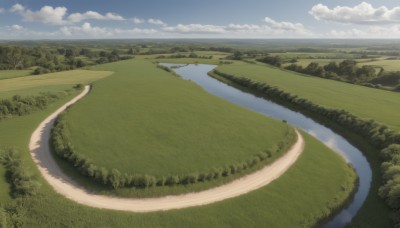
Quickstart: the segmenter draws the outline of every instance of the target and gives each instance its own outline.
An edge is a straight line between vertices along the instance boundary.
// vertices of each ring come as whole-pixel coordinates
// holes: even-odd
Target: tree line
[[[117,50],[109,51],[95,51],[85,48],[51,48],[37,47],[31,48],[11,46],[0,46],[0,70],[16,70],[29,69],[35,67],[33,74],[36,75],[46,73],[70,70],[83,67],[89,65],[106,63],[132,58],[133,53],[129,55],[130,51],[124,56],[120,56],[121,53]]]
[[[297,60],[295,59],[290,60],[281,58],[280,56],[272,56],[266,55],[266,56],[256,59],[259,62],[265,63],[277,67],[296,72],[314,76],[356,84],[374,88],[389,89],[381,86],[392,87],[392,91],[400,91],[400,72],[385,72],[383,68],[380,69],[378,73],[374,66],[366,65],[359,67],[356,61],[352,60],[344,60],[340,62],[332,61],[325,65],[321,65],[316,62],[309,63],[306,67],[296,64]],[[292,63],[284,67],[282,65],[286,63]]]
[[[383,124],[378,123],[371,119],[364,119],[342,109],[327,108],[316,104],[308,100],[286,92],[276,87],[267,85],[264,83],[256,82],[244,77],[239,77],[227,74],[214,70],[214,73],[239,85],[260,92],[267,97],[276,101],[292,105],[297,108],[317,115],[335,123],[347,130],[356,134],[364,138],[375,148],[380,151],[380,155],[383,159],[382,166],[382,175],[384,182],[380,188],[379,193],[388,205],[395,213],[393,218],[398,227],[400,224],[400,134]]]
[[[312,62],[304,68],[301,66],[293,63],[285,68],[285,69],[315,76],[325,78],[337,80],[345,81],[353,83],[357,83],[369,81],[377,77],[374,67],[367,65],[360,67],[357,66],[357,62],[353,60],[344,60],[338,63],[332,60],[329,64],[324,66],[318,65],[320,63]]]
[[[297,136],[292,128],[288,127],[287,132],[283,140],[277,144],[273,150],[267,150],[260,152],[246,161],[240,162],[222,167],[215,168],[207,172],[197,172],[184,175],[178,175],[156,176],[145,174],[136,174],[122,173],[117,169],[108,169],[97,165],[92,162],[86,157],[78,152],[71,143],[66,128],[66,112],[63,112],[56,120],[51,132],[51,137],[50,141],[53,151],[59,156],[74,165],[81,174],[90,178],[98,183],[109,186],[115,189],[124,187],[147,188],[157,186],[163,186],[186,185],[213,180],[241,173],[248,170],[256,168],[263,164],[275,154],[279,153],[288,149],[296,139]]]

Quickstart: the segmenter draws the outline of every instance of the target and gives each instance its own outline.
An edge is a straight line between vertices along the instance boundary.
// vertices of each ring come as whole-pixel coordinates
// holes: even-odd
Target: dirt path
[[[62,171],[52,156],[49,146],[50,131],[56,117],[70,105],[76,102],[83,97],[89,92],[90,87],[86,86],[83,92],[57,110],[44,120],[33,133],[30,140],[29,147],[34,161],[37,165],[42,175],[54,189],[58,193],[80,204],[92,207],[116,210],[138,212],[149,212],[183,208],[208,204],[239,196],[260,188],[268,184],[282,175],[297,159],[304,149],[304,140],[297,130],[296,131],[298,137],[297,141],[288,152],[271,164],[265,167],[260,170],[224,185],[199,192],[173,196],[168,196],[157,198],[131,199],[98,195],[88,192],[65,174]]]

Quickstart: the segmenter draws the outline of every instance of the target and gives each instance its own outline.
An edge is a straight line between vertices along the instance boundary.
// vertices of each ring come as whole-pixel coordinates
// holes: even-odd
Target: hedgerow
[[[108,169],[97,165],[90,161],[90,159],[78,152],[71,143],[69,137],[66,127],[67,121],[65,111],[56,120],[51,132],[51,145],[53,150],[56,154],[76,167],[79,172],[101,184],[110,186],[115,189],[125,187],[148,188],[158,186],[163,186],[186,185],[213,180],[241,173],[269,161],[272,156],[288,149],[296,139],[296,135],[293,129],[288,126],[286,135],[283,140],[276,145],[274,150],[266,150],[258,153],[247,160],[233,164],[228,164],[223,167],[217,167],[207,172],[196,172],[183,175],[176,175],[156,176],[145,174],[138,174],[122,173],[117,169]]]

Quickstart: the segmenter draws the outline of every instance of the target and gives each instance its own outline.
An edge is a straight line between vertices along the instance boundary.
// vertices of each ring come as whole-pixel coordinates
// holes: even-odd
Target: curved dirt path
[[[98,195],[89,192],[80,186],[62,171],[54,159],[50,150],[49,145],[50,131],[56,117],[69,106],[73,104],[90,92],[90,87],[86,86],[83,92],[57,110],[45,119],[32,134],[29,145],[29,148],[34,161],[37,165],[42,175],[54,189],[58,193],[80,204],[92,207],[116,210],[138,212],[145,212],[169,210],[209,204],[238,196],[260,188],[268,184],[282,175],[297,159],[304,149],[304,140],[300,133],[296,130],[298,139],[291,149],[271,164],[266,166],[260,170],[221,186],[199,192],[156,198],[133,199],[112,197],[108,196]]]

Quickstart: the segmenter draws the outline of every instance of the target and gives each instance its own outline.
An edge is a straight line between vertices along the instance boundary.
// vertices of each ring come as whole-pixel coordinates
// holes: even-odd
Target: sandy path
[[[304,149],[304,140],[297,130],[298,140],[288,152],[271,164],[265,167],[260,170],[224,185],[199,192],[173,196],[168,196],[157,198],[131,199],[113,197],[93,194],[87,191],[62,172],[62,171],[52,156],[49,146],[50,131],[56,117],[70,105],[74,103],[86,95],[89,91],[90,87],[86,86],[83,92],[57,110],[44,120],[33,133],[30,140],[29,147],[34,161],[37,165],[42,175],[54,189],[58,193],[80,204],[92,207],[135,212],[144,212],[169,210],[209,204],[238,196],[260,188],[268,184],[282,175],[297,159]]]

